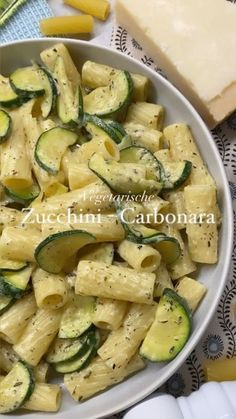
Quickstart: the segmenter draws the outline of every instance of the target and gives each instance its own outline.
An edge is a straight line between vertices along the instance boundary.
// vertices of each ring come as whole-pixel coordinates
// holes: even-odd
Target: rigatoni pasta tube
[[[157,304],[155,303],[151,305],[132,304],[124,320],[123,326],[122,326],[117,330],[111,332],[103,345],[99,348],[98,353],[108,367],[114,370],[125,368],[145,337],[148,330],[154,320]]]
[[[190,257],[188,249],[181,235],[179,230],[176,227],[169,224],[161,224],[163,225],[159,225],[158,229],[163,232],[169,236],[176,238],[178,241],[181,249],[181,253],[178,259],[173,263],[168,266],[168,268],[172,280],[175,280],[189,274],[193,272],[197,269],[195,264]]]
[[[85,86],[89,87],[94,89],[98,87],[107,86],[110,82],[117,74],[120,70],[112,67],[91,61],[86,61],[82,68],[82,81]],[[139,102],[147,100],[149,87],[149,82],[148,78],[142,75],[138,74],[130,73],[133,83],[133,87],[132,100],[135,102],[139,101]]]
[[[118,246],[117,250],[122,259],[124,260],[134,269],[141,272],[154,272],[159,265],[161,260],[161,256],[159,252],[155,249],[149,245],[145,245],[137,244],[127,240],[123,240]]]
[[[54,70],[54,68],[57,57],[62,57],[65,66],[66,72],[66,74],[73,86],[75,92],[78,87],[78,85],[80,82],[80,75],[77,68],[74,63],[70,54],[66,46],[62,43],[57,43],[59,44],[54,44],[53,46],[43,50],[40,54],[40,57],[42,61],[49,69],[52,73]]]
[[[145,364],[139,355],[135,355],[128,364],[125,369],[120,369],[112,370],[104,363],[100,357],[96,357],[90,364],[87,368],[84,369],[80,372],[76,372],[71,374],[65,374],[64,378],[64,382],[65,386],[74,400],[78,401],[82,401],[107,388],[115,384],[120,382],[130,375],[144,368]]]
[[[147,304],[151,304],[153,300],[153,292],[155,280],[155,276],[153,273],[145,272],[138,272],[131,269],[114,266],[110,266],[100,262],[88,261],[80,261],[77,270],[77,276],[75,284],[75,293],[83,295],[94,296],[114,299]]]
[[[93,139],[88,142],[83,144],[79,149],[77,155],[78,159],[80,163],[87,163],[94,153],[98,153],[102,155],[106,160],[113,160],[118,161],[120,157],[120,155],[118,147],[115,142],[108,137],[103,138],[95,137]]]
[[[34,274],[32,278],[32,282],[34,290],[36,301],[39,308],[47,308],[56,309],[64,306],[67,301],[68,297],[67,287],[64,276],[61,274],[55,275],[57,274],[51,274],[46,272],[41,269],[37,269]]]
[[[36,411],[49,412],[57,412],[61,405],[61,390],[59,385],[54,384],[40,383],[36,382],[34,389],[32,394],[25,404],[21,407],[24,409]]]
[[[44,237],[47,237],[48,235],[63,231],[74,229],[83,230],[95,236],[97,242],[105,242],[118,241],[123,239],[125,234],[124,230],[122,226],[118,220],[116,215],[112,214],[85,214],[82,218],[82,214],[81,214],[78,221],[73,222],[73,217],[71,224],[62,224],[58,223],[52,224],[42,224],[42,233]]]
[[[11,112],[12,124],[12,130],[10,138],[5,142],[1,146],[1,174],[0,179],[2,184],[6,187],[15,190],[26,188],[32,185],[33,182],[30,162],[27,154],[25,141],[26,141],[24,129],[22,122],[22,112],[18,110]]]
[[[211,361],[213,360],[209,360],[204,363],[203,367],[205,375],[207,381],[214,381],[218,382],[227,381],[235,381],[236,379],[236,357],[234,357],[230,359],[222,359]]]
[[[217,262],[218,256],[218,240],[217,221],[215,216],[216,212],[216,190],[214,186],[206,185],[194,185],[192,186],[185,187],[184,192],[184,198],[186,211],[189,218],[187,225],[186,231],[188,238],[188,243],[190,255],[194,262],[212,264]],[[190,218],[193,213],[195,218],[194,222],[190,222]]]
[[[37,246],[42,240],[41,234],[39,230],[34,227],[19,227],[8,227],[4,228],[2,235],[0,239],[0,250],[3,257],[9,259],[21,261],[35,262],[34,255],[34,251]]]
[[[102,20],[106,20],[109,14],[110,10],[110,5],[108,1],[106,0],[64,0],[64,3],[81,11]]]
[[[93,31],[94,23],[93,17],[88,15],[73,15],[69,16],[60,16],[48,18],[44,19],[40,21],[40,29],[43,34],[47,36],[50,35],[74,34],[85,33],[90,33]]]
[[[174,288],[171,280],[170,275],[167,269],[165,264],[162,261],[155,273],[156,273],[156,278],[154,290],[154,297],[161,297],[165,288],[169,288],[172,289]]]
[[[22,213],[12,208],[1,206],[0,211],[0,231],[6,226],[13,226],[18,224],[22,218]]]
[[[125,122],[124,127],[127,133],[131,138],[134,144],[140,146],[144,147],[154,153],[158,150],[163,146],[164,137],[162,132],[155,129],[150,128],[143,126],[143,125],[130,122],[131,123],[126,123]]]
[[[74,190],[64,194],[56,195],[44,200],[44,202],[35,205],[33,214],[30,216],[29,221],[34,221],[34,219],[37,224],[37,220],[43,220],[43,217],[51,215],[50,222],[55,222],[55,217],[59,214],[67,214],[69,208],[71,213],[92,212],[97,213],[99,209],[101,212],[108,211],[112,208],[113,204],[109,200],[111,193],[110,189],[102,182],[96,182],[91,184],[90,184],[83,188]]]
[[[131,104],[128,110],[126,121],[140,124],[145,126],[151,128],[161,131],[163,127],[165,112],[164,114],[164,109],[161,105],[144,102],[136,102],[138,103]]]
[[[50,344],[56,335],[59,329],[62,313],[62,309],[56,310],[43,309],[39,309],[31,319],[23,333],[20,338],[14,346],[14,349],[19,356],[28,363],[33,366],[37,365],[42,357],[47,351]]]
[[[69,162],[68,169],[68,181],[70,189],[71,190],[82,188],[98,180],[97,176],[88,168],[87,164],[83,163],[76,163],[72,162],[71,165]]]
[[[8,373],[12,368],[15,362],[16,362],[20,359],[19,358],[15,352],[10,344],[6,342],[2,341],[0,341],[0,369],[3,371]]]
[[[97,299],[93,318],[93,324],[99,328],[109,330],[114,330],[118,329],[121,325],[126,312],[128,307],[128,303],[124,301],[120,301],[112,299],[99,298]]]
[[[168,140],[170,149],[171,158],[176,161],[181,160],[188,160],[192,162],[192,170],[190,175],[189,182],[192,184],[201,185],[199,184],[205,185],[207,184],[212,185],[216,185],[213,179],[209,173],[201,157],[191,132],[188,126],[182,123],[178,124],[175,124],[168,126],[164,129],[164,137]]]
[[[0,337],[12,344],[16,343],[21,336],[25,329],[25,328],[30,320],[31,316],[36,312],[37,308],[36,302],[33,294],[30,294],[23,297],[15,303],[0,317]]]
[[[207,291],[207,289],[203,284],[196,280],[186,276],[182,278],[181,278],[179,282],[177,283],[176,290],[177,294],[179,295],[186,300],[189,307],[192,312],[194,312],[203,298]]]

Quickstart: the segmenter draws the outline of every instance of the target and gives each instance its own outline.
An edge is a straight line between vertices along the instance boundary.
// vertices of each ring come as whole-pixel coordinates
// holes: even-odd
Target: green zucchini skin
[[[35,199],[39,196],[40,192],[40,188],[36,181],[33,185],[27,188],[20,190],[16,190],[10,189],[5,187],[4,190],[7,196],[8,196],[14,201],[24,205],[27,206]]]
[[[56,103],[58,94],[57,87],[53,77],[49,70],[44,67],[40,65],[38,65],[39,71],[40,76],[41,74],[47,78],[48,84],[48,88],[44,90],[49,99],[48,103],[46,103],[44,98],[41,106],[42,112],[43,117],[46,118],[53,112],[56,107]]]
[[[25,97],[23,98],[21,97],[15,93],[10,84],[9,79],[5,78],[4,77],[0,75],[0,106],[1,106],[8,109],[13,109],[21,106],[21,105],[29,100],[30,99]]]
[[[163,163],[162,166],[163,168],[162,173],[163,187],[163,191],[169,191],[175,189],[177,189],[183,185],[189,177],[191,173],[192,169],[192,162],[185,160],[187,161],[181,162],[175,162],[171,163],[173,169],[172,174],[167,168],[168,163]],[[178,178],[176,180],[174,177],[174,169],[175,165],[177,167],[179,165],[183,165],[183,169]]]
[[[22,269],[18,271],[10,271],[0,272],[0,294],[2,294],[17,299],[22,297],[30,288],[28,284],[30,280],[32,271],[32,269],[29,264],[25,269],[26,270]]]
[[[19,361],[15,363],[12,369],[6,377],[0,384],[0,413],[9,413],[14,411],[21,407],[30,397],[34,391],[35,381],[33,375],[32,370],[24,361]]]
[[[87,334],[87,338],[85,352],[71,361],[67,361],[58,363],[54,365],[55,370],[60,373],[71,373],[76,371],[80,371],[88,366],[92,360],[96,355],[97,351],[100,341],[100,337],[99,332],[94,329],[95,330],[93,330]]]
[[[6,141],[9,137],[11,133],[12,127],[12,120],[9,114],[5,111],[1,109],[0,110],[0,144],[1,144]]]
[[[45,90],[42,85],[43,84],[38,83],[40,78],[37,69],[33,67],[27,67],[23,68],[19,68],[12,73],[9,78],[11,87],[15,92],[18,95],[23,98],[28,98],[26,99],[33,98],[42,96],[45,94]],[[38,78],[37,82],[34,80],[32,80],[31,84],[29,79],[30,73],[32,77]],[[28,85],[27,87],[27,83],[28,81]]]
[[[118,74],[111,82],[108,86],[96,89],[84,98],[84,108],[85,112],[103,118],[109,119],[110,118],[118,121],[122,121],[125,118],[128,107],[131,102],[132,98],[133,88],[133,82],[130,73],[127,71],[120,71]],[[109,103],[109,99],[111,96],[111,90],[125,91],[125,92],[122,98],[118,98],[117,102],[110,104],[109,111],[107,108],[107,103]],[[101,103],[104,102],[104,106],[102,108]]]
[[[95,115],[85,114],[84,115],[84,120],[83,125],[86,130],[93,136],[93,135],[101,137],[106,136],[107,136],[115,142],[118,143],[120,142],[120,137],[116,134],[118,133],[114,130],[112,126],[102,119]]]
[[[150,166],[150,178],[159,181],[163,180],[162,179],[162,166],[158,160],[156,158],[150,151],[143,147],[132,145],[130,147],[124,148],[120,151],[120,162],[123,163],[138,163],[142,164],[146,166]]]
[[[53,364],[58,364],[62,362],[71,361],[83,355],[87,351],[89,347],[87,342],[88,340],[88,335],[87,331],[84,335],[77,339],[68,339],[56,338],[47,355],[46,359],[48,363]]]
[[[59,273],[63,268],[63,263],[71,256],[82,247],[87,244],[95,242],[96,238],[92,235],[85,231],[81,230],[70,230],[50,235],[45,239],[36,247],[34,255],[36,261],[41,268],[47,272],[52,273]],[[76,248],[73,248],[71,253],[69,252],[67,247],[72,241],[75,236],[80,236],[81,240],[82,239],[80,247],[76,245]],[[61,245],[61,256],[59,261],[58,256],[54,254],[56,244],[59,250]],[[61,261],[63,255],[67,257]],[[67,243],[65,247],[65,239],[67,239]]]
[[[71,299],[71,303],[67,309],[66,307],[62,316],[60,327],[58,334],[58,338],[69,339],[73,339],[78,338],[88,331],[93,326],[92,319],[95,307],[95,301],[94,297],[89,297],[76,295]]]
[[[38,139],[36,144],[34,153],[35,159],[40,167],[49,173],[53,174],[57,174],[59,172],[60,168],[61,159],[66,150],[69,146],[73,146],[77,142],[78,138],[77,134],[70,130],[66,128],[60,127],[55,127],[51,129],[42,133]]]
[[[179,258],[181,254],[181,248],[179,243],[177,239],[173,237],[168,236],[164,233],[159,231],[142,225],[136,224],[131,224],[123,222],[121,214],[124,209],[125,209],[126,205],[120,202],[116,204],[116,209],[117,215],[121,222],[123,226],[126,233],[126,239],[132,242],[139,244],[152,244],[160,253],[162,257],[166,264],[170,264],[175,262]],[[166,252],[165,245],[172,246],[172,252]]]
[[[190,310],[187,305],[186,301],[179,297],[176,292],[168,288],[167,287],[164,291],[157,308],[156,316],[154,321],[146,336],[140,349],[140,355],[144,358],[152,362],[161,362],[170,361],[175,358],[185,345],[191,333],[192,327],[192,315]]]

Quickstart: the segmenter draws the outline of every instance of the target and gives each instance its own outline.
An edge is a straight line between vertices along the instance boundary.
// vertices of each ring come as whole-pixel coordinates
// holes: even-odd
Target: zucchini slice
[[[7,140],[9,138],[11,131],[12,125],[12,121],[10,116],[6,111],[2,110],[0,110],[0,144]]]
[[[34,389],[34,381],[31,370],[25,363],[20,361],[15,363],[11,371],[4,378],[0,383],[0,413],[8,413],[14,411],[20,407],[28,400],[32,393]]]
[[[163,172],[164,170],[163,179],[163,188],[167,190],[174,189],[176,189],[183,185],[190,175],[191,173],[192,168],[192,164],[190,161],[168,162],[168,161],[163,164]]]
[[[1,315],[10,308],[15,301],[15,299],[9,296],[4,295],[0,295],[0,315]]]
[[[16,190],[10,189],[5,187],[4,190],[7,196],[8,196],[14,201],[27,206],[35,199],[39,196],[40,192],[40,188],[38,184],[35,182],[34,184],[29,187],[21,189]]]
[[[146,336],[140,349],[140,355],[145,358],[153,362],[158,362],[169,361],[176,357],[185,345],[190,335],[192,326],[192,318],[191,313],[185,301],[176,294],[173,290],[166,288],[161,298],[157,307],[156,316],[154,321]]]
[[[98,332],[99,331],[92,331],[89,336],[88,334],[87,345],[87,349],[88,348],[85,353],[81,356],[79,356],[73,360],[69,361],[61,362],[57,364],[55,364],[55,370],[60,373],[71,373],[77,371],[79,371],[88,366],[89,364],[95,356],[100,342],[100,336]]]
[[[10,260],[8,260],[0,259],[0,274],[5,271],[20,271],[24,269],[28,266],[28,263],[20,261]]]
[[[160,163],[150,151],[143,147],[137,146],[132,145],[132,146],[125,148],[120,151],[120,162],[123,163],[136,163],[145,165],[147,169],[147,173],[148,179],[151,179],[160,181],[162,177],[162,166]]]
[[[102,155],[94,154],[89,161],[88,167],[102,180],[115,192],[119,194],[141,194],[145,191],[149,194],[155,193],[155,194],[159,193],[161,189],[161,185],[159,182],[152,179],[146,179],[146,167],[142,164],[127,164],[119,163],[113,160],[105,160]]]
[[[57,112],[59,117],[63,124],[70,125],[79,125],[82,123],[83,115],[83,99],[82,92],[80,86],[75,90],[74,89],[72,83],[68,78],[63,58],[59,55],[56,60],[53,74],[54,78],[57,83],[58,87],[57,108]]]
[[[78,138],[77,134],[65,128],[60,127],[56,127],[42,133],[37,141],[35,148],[35,158],[40,167],[41,167],[49,173],[53,174],[57,174],[60,169],[61,160],[63,155],[66,151],[68,147],[73,145],[77,142]]]
[[[21,98],[15,93],[10,84],[9,79],[4,77],[0,74],[0,106],[2,106],[6,108],[12,108],[21,106],[23,102]]]
[[[41,268],[47,272],[52,273],[59,273],[63,268],[66,264],[67,260],[78,252],[79,249],[88,244],[95,242],[96,238],[92,235],[82,230],[69,230],[51,235],[46,238],[38,245],[35,251],[35,258],[38,264]]]
[[[135,210],[138,216],[139,212],[139,208],[138,204],[121,202],[116,204],[117,211],[117,215],[121,222],[124,228],[126,235],[127,240],[140,244],[151,244],[161,253],[162,259],[166,264],[170,264],[176,261],[179,257],[181,253],[181,248],[179,243],[177,239],[157,230],[153,229],[137,223],[133,223],[129,218],[125,218],[123,212],[125,209],[129,209],[133,208],[134,212],[133,211],[132,215],[135,219]]]
[[[125,71],[119,71],[115,77],[111,80],[109,85],[104,87],[99,87],[92,91],[91,93],[84,97],[84,108],[85,112],[91,114],[96,115],[103,118],[110,118],[119,120],[123,120],[126,114],[127,109],[131,101],[133,89],[133,84],[132,79],[129,72]]]
[[[53,344],[50,348],[46,360],[47,362],[53,364],[67,361],[71,361],[78,357],[83,356],[85,352],[89,349],[89,345],[87,343],[88,337],[85,335],[79,339],[66,339],[56,338]]]
[[[38,72],[41,79],[43,88],[44,88],[45,92],[41,105],[41,109],[43,118],[47,118],[51,113],[54,109],[56,105],[57,93],[57,88],[54,80],[50,72],[45,68],[40,66],[39,68],[38,66]]]
[[[25,269],[18,271],[14,272],[10,271],[1,272],[0,275],[0,294],[16,298],[20,298],[25,292],[28,286],[32,271],[32,265],[28,265]]]
[[[62,316],[59,332],[58,334],[59,338],[68,339],[77,338],[79,337],[92,326],[92,319],[94,311],[95,305],[95,299],[92,297],[86,297],[82,296],[74,295],[70,301],[68,306],[65,310]]]
[[[121,142],[120,141],[119,137],[116,132],[111,126],[101,119],[94,115],[85,114],[84,119],[84,126],[85,128],[93,138],[96,137],[103,138],[107,138],[107,137],[117,143]]]
[[[123,138],[127,136],[127,133],[124,128],[119,122],[111,120],[106,120],[106,123],[112,128],[115,133],[117,138],[118,138],[118,144],[122,142]]]
[[[31,66],[27,67],[19,68],[12,73],[10,77],[10,83],[13,89],[18,95],[23,97],[32,98],[41,96],[45,94],[45,90],[43,86],[42,80],[39,73],[38,69]]]

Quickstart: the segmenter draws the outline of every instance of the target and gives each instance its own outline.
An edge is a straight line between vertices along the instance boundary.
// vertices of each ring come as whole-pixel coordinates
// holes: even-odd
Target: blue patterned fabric
[[[44,18],[53,15],[48,5],[46,0],[27,0],[27,2],[20,6],[16,13],[8,20],[4,26],[0,28],[0,42],[3,43],[9,42],[20,39],[33,38],[40,37],[41,35],[39,28],[39,21]]]

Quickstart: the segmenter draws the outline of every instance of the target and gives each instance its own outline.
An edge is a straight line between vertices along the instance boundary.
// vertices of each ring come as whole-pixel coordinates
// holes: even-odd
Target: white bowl
[[[152,95],[151,99],[164,105],[167,111],[166,124],[183,121],[190,126],[203,157],[216,181],[218,190],[218,197],[223,215],[223,221],[220,233],[219,258],[217,265],[202,267],[198,274],[198,279],[208,287],[208,292],[203,302],[195,315],[192,335],[181,353],[171,362],[167,364],[151,364],[144,370],[112,388],[81,404],[76,404],[67,394],[64,398],[62,409],[57,413],[57,418],[67,418],[96,419],[110,415],[134,404],[152,392],[166,381],[181,365],[196,346],[207,327],[216,309],[225,284],[230,265],[233,236],[233,224],[231,200],[228,183],[220,156],[210,133],[200,117],[191,105],[176,88],[158,74],[131,58],[113,50],[93,45],[86,42],[58,38],[56,39],[42,39],[21,41],[1,46],[1,53],[0,72],[7,75],[17,67],[28,65],[31,59],[39,60],[39,53],[44,49],[58,42],[65,42],[79,68],[85,60],[92,60],[145,75],[152,81]],[[44,415],[43,413],[30,413],[26,416],[31,419]]]

